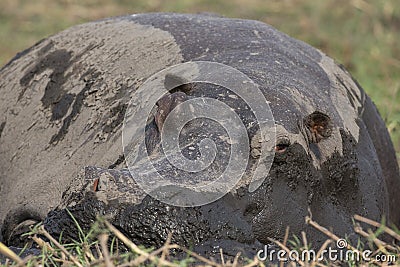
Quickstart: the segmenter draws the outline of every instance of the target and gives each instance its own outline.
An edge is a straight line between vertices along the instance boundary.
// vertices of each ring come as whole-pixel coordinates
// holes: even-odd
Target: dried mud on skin
[[[296,235],[305,229],[304,219],[310,206],[316,221],[327,227],[335,227],[336,233],[342,236],[353,231],[351,217],[356,213],[379,221],[381,216],[387,214],[399,222],[400,213],[397,208],[399,186],[398,169],[390,139],[383,122],[371,101],[348,73],[327,56],[307,45],[291,38],[260,22],[228,19],[203,16],[167,14],[148,14],[100,21],[76,26],[42,41],[20,54],[0,71],[0,195],[4,201],[0,207],[0,223],[6,218],[4,229],[11,229],[23,219],[30,218],[40,221],[44,218],[49,231],[57,236],[64,227],[74,226],[65,208],[68,207],[85,228],[90,227],[97,214],[104,214],[134,241],[147,246],[161,246],[166,239],[168,230],[177,230],[174,242],[186,246],[196,245],[198,252],[211,253],[214,245],[221,244],[233,251],[239,246],[250,253],[268,241],[267,237],[282,238],[288,224]],[[122,169],[124,161],[121,140],[122,123],[130,96],[147,77],[169,66],[191,60],[207,60],[223,63],[242,71],[257,83],[270,104],[277,126],[276,154],[272,168],[261,187],[253,193],[247,192],[248,180],[243,179],[234,190],[219,200],[206,206],[187,209],[169,206],[144,195],[125,170],[106,170],[110,168]],[[250,155],[249,172],[259,156],[261,138],[257,138],[257,128],[251,126],[253,118],[246,105],[235,98],[230,99],[223,88],[214,88],[204,85],[184,92],[189,97],[205,96],[227,100],[246,125],[250,139]],[[226,142],[223,131],[211,123],[195,133],[208,137],[208,130],[221,137],[217,144],[223,146]],[[157,169],[174,176],[174,168],[161,162]],[[210,173],[223,170],[224,157],[219,157]],[[307,229],[310,240],[323,240],[322,235]],[[327,119],[322,125],[312,121],[318,114]],[[161,128],[160,116],[156,116],[153,126]],[[73,238],[74,229],[64,235]],[[227,156],[229,151],[221,149],[222,156]],[[187,132],[194,131],[196,123]]]
[[[122,123],[130,93],[148,76],[172,64],[176,64],[182,61],[178,47],[169,33],[148,26],[144,26],[122,20],[114,23],[103,21],[76,26],[40,42],[11,62],[2,69],[0,84],[0,113],[5,115],[4,121],[0,120],[0,165],[2,170],[0,180],[0,193],[4,201],[0,207],[0,220],[3,220],[11,207],[29,210],[32,207],[42,207],[35,217],[44,217],[49,210],[57,206],[68,184],[78,173],[82,165],[109,166],[115,164],[122,155],[121,134]],[[44,184],[51,196],[41,194]],[[26,195],[25,199],[17,198],[11,194]]]

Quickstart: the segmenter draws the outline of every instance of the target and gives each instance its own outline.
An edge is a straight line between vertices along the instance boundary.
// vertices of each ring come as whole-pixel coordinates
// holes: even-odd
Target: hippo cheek
[[[270,242],[267,238],[282,239],[284,236],[286,227],[290,227],[291,233],[300,233],[301,230],[305,228],[305,223],[304,218],[307,214],[307,203],[308,196],[307,189],[303,186],[298,186],[294,189],[290,188],[284,178],[275,182],[274,182],[272,191],[270,193],[266,204],[261,212],[253,218],[253,230],[256,238],[261,242],[265,244]]]
[[[274,162],[268,176],[265,180],[263,192],[260,189],[256,199],[264,204],[259,205],[259,211],[252,219],[252,225],[255,236],[261,243],[269,243],[268,238],[281,239],[285,233],[286,227],[290,227],[290,232],[299,235],[305,228],[305,217],[308,211],[308,207],[314,196],[314,192],[318,186],[320,179],[319,173],[313,169],[312,158],[308,155],[302,144],[289,138],[287,134],[278,134],[275,152]]]

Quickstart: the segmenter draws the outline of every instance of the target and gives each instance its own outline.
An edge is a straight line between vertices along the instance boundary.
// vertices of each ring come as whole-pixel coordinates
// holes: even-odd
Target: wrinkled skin
[[[204,254],[211,253],[219,246],[228,254],[234,255],[239,250],[250,256],[271,238],[282,238],[287,225],[295,235],[305,230],[313,243],[321,243],[324,237],[306,225],[304,219],[310,209],[314,219],[339,235],[353,235],[351,216],[357,214],[379,221],[383,216],[399,226],[400,180],[394,150],[384,124],[371,100],[346,71],[321,52],[276,30],[261,22],[220,18],[203,15],[145,14],[110,19],[76,26],[42,41],[18,55],[0,70],[0,159],[0,222],[3,240],[10,245],[21,246],[23,242],[16,238],[24,221],[44,221],[46,228],[57,237],[64,228],[64,238],[75,238],[76,230],[64,208],[68,207],[84,228],[88,228],[98,214],[105,215],[115,225],[136,242],[149,246],[161,246],[170,231],[174,233],[173,241],[191,247]],[[264,184],[251,194],[247,189],[248,184],[242,183],[220,200],[204,206],[193,208],[180,208],[163,204],[144,194],[125,170],[121,141],[122,123],[129,98],[147,77],[169,66],[183,62],[200,60],[219,62],[240,70],[257,83],[269,103],[277,125],[276,155],[270,172],[265,174]],[[184,100],[201,96],[211,97],[225,102],[235,110],[247,128],[250,140],[257,138],[257,125],[253,114],[240,99],[227,97],[226,89],[206,84],[179,87],[159,101],[146,129],[147,149],[156,157],[160,153],[159,136],[166,114]],[[186,126],[182,139],[182,146],[197,142],[207,135],[213,137],[227,134],[212,121],[196,121]],[[220,138],[214,138],[219,154],[209,171],[202,172],[206,176],[223,171],[230,147]],[[251,142],[248,173],[258,160],[256,142]],[[114,178],[116,185],[99,187],[102,172]],[[164,175],[174,175],[173,167],[162,161],[157,167]],[[85,166],[101,167],[97,172],[90,169],[79,173]],[[192,179],[191,174],[183,174],[188,179]]]

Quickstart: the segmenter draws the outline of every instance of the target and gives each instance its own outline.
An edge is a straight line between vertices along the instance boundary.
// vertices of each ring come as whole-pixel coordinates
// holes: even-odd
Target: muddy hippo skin
[[[304,218],[310,209],[316,221],[340,235],[353,235],[351,216],[356,213],[375,220],[386,217],[393,223],[399,224],[400,180],[394,150],[384,123],[370,99],[345,69],[321,52],[306,44],[291,38],[266,24],[256,21],[221,18],[207,15],[143,14],[108,19],[76,26],[41,41],[20,54],[0,70],[0,221],[4,243],[17,246],[15,235],[21,223],[44,220],[47,229],[56,236],[64,228],[64,236],[74,238],[76,232],[65,209],[67,207],[83,226],[87,228],[99,213],[103,215],[136,242],[149,246],[162,244],[171,230],[174,234],[174,242],[206,251],[221,247],[226,251],[245,250],[252,252],[269,242],[268,237],[281,239],[287,225],[295,235],[304,230],[315,244],[325,239],[316,231],[305,225]],[[122,124],[130,97],[149,76],[165,68],[182,62],[199,60],[223,63],[242,71],[257,84],[271,107],[276,122],[277,136],[274,162],[262,185],[250,194],[247,182],[239,183],[233,190],[218,201],[200,207],[188,208],[169,206],[145,195],[126,172],[121,142]],[[147,126],[146,137],[149,151],[155,155],[159,152],[159,133],[167,113],[186,99],[205,96],[223,101],[235,110],[248,130],[250,154],[247,177],[259,158],[257,143],[257,121],[245,103],[226,89],[208,84],[195,84],[175,88],[169,96],[160,100]],[[227,134],[215,122],[205,120],[192,122],[183,133],[182,142],[196,142],[207,136],[214,140],[219,152],[216,161],[203,175],[222,172],[230,149],[224,138],[216,138]],[[162,162],[156,167],[166,175],[175,175],[174,167]]]

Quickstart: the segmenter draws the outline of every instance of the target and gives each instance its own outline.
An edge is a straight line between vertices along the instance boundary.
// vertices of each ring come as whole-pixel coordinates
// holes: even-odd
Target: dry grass
[[[169,266],[173,267],[184,266],[202,266],[225,267],[244,266],[248,267],[270,265],[267,261],[263,261],[257,258],[244,260],[239,258],[240,253],[233,259],[226,259],[222,251],[219,259],[208,259],[176,244],[171,244],[171,233],[163,246],[154,250],[149,250],[136,245],[111,224],[101,218],[95,227],[102,226],[96,230],[97,236],[97,241],[91,243],[87,238],[73,244],[61,244],[48,233],[42,225],[35,226],[28,235],[42,250],[41,255],[34,256],[30,255],[25,258],[21,258],[5,246],[0,243],[0,253],[9,258],[3,266],[51,266],[55,265],[64,266],[104,266],[108,267],[139,266]],[[292,262],[287,262],[288,266],[336,266],[344,264],[351,266],[388,266],[389,262],[378,261],[379,258],[396,259],[390,265],[400,264],[400,233],[382,224],[357,215],[354,216],[355,223],[354,230],[368,243],[364,244],[360,241],[354,246],[347,242],[346,249],[362,255],[367,249],[371,250],[370,261],[365,261],[361,257],[361,261],[346,262],[334,261],[328,258],[324,252],[330,245],[342,239],[313,220],[310,214],[306,219],[307,224],[326,235],[327,239],[319,249],[310,246],[303,231],[301,240],[293,241],[289,240],[289,229],[287,229],[284,241],[270,240],[287,253],[294,250],[298,251],[300,255],[305,250],[313,249],[317,252],[315,258],[307,259],[298,258]],[[129,249],[128,253],[122,254],[116,249],[108,247],[110,236],[122,243]],[[173,255],[179,250],[187,253],[188,257],[178,262]],[[384,242],[379,237],[384,233],[387,235]],[[368,226],[367,231],[362,227],[361,223]],[[283,266],[283,261],[274,265]],[[386,242],[389,236],[392,242]],[[324,256],[323,261],[318,258]]]

